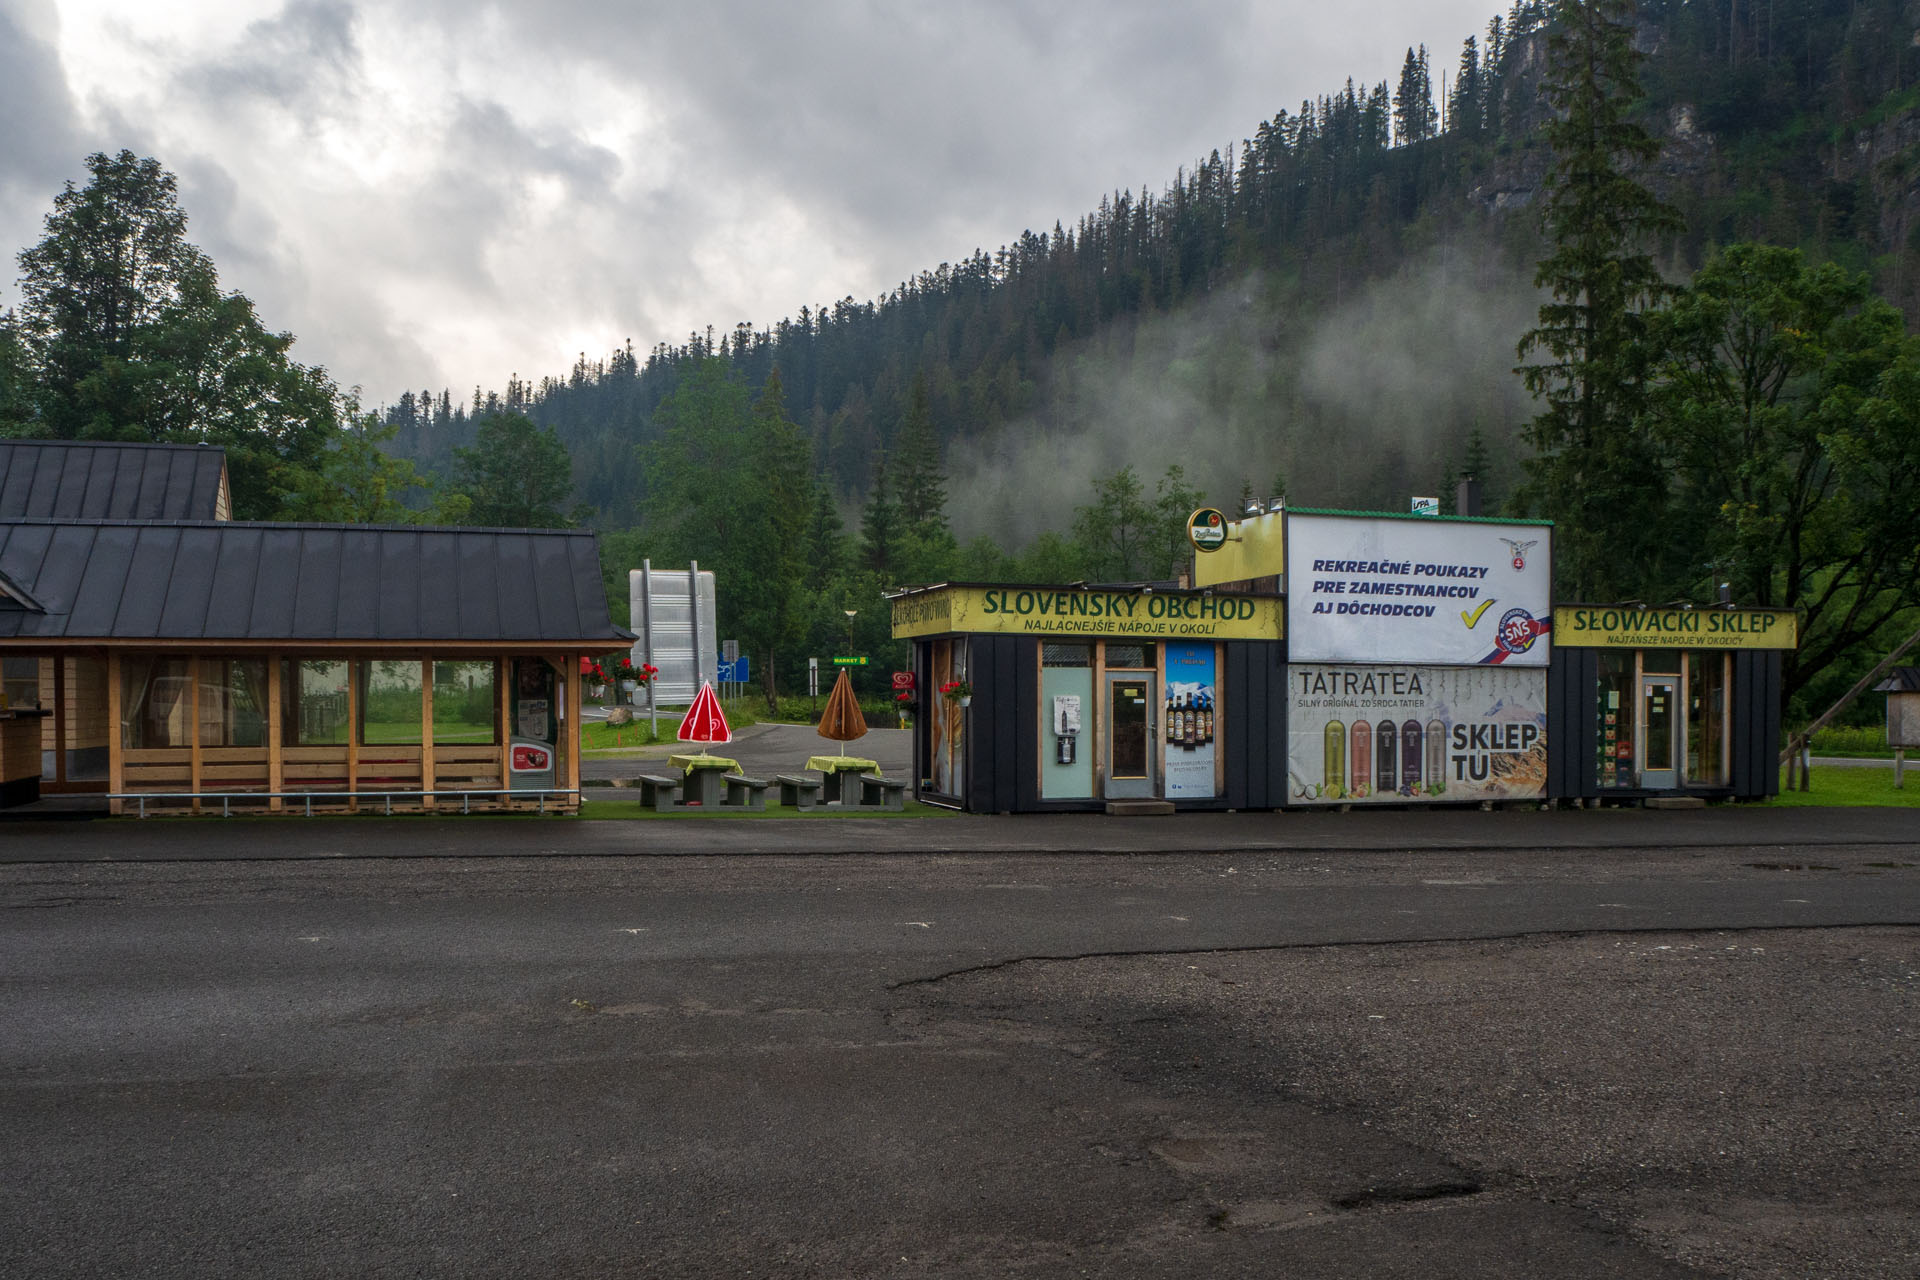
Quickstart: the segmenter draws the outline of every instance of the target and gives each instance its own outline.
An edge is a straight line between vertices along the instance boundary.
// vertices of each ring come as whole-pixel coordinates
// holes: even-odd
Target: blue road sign
[[[718,679],[722,682],[746,683],[750,680],[748,655],[742,654],[735,662],[726,662],[723,657],[718,663]]]

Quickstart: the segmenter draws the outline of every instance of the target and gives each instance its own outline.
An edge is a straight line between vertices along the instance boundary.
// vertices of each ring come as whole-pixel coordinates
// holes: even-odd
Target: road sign
[[[850,667],[854,666],[863,667],[868,665],[869,659],[865,654],[856,656],[836,656],[831,660],[836,667]]]
[[[818,696],[819,668],[819,661],[817,657],[808,657],[808,672],[809,696]]]
[[[749,672],[750,664],[748,655],[738,655],[731,659],[722,659],[718,667],[718,677],[721,682],[746,683],[751,679]]]

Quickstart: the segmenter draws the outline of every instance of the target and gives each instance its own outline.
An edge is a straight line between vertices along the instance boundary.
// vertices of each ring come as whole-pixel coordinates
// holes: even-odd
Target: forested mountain
[[[1523,0],[1449,54],[1409,49],[1396,84],[1346,85],[1276,115],[1155,191],[1117,191],[1084,216],[919,274],[877,300],[824,303],[762,329],[743,323],[636,356],[630,345],[554,376],[455,401],[447,392],[410,394],[386,411],[400,453],[441,471],[487,413],[505,409],[554,428],[572,452],[576,494],[603,529],[639,524],[649,501],[645,449],[662,435],[655,411],[704,360],[722,359],[756,395],[777,365],[789,410],[812,437],[817,470],[849,509],[870,495],[875,459],[895,443],[916,378],[923,381],[952,496],[949,516],[961,537],[989,530],[1010,551],[1045,529],[1066,530],[1075,504],[1126,462],[1151,477],[1174,463],[1215,502],[1284,482],[1297,501],[1326,506],[1401,506],[1410,491],[1436,491],[1479,428],[1496,496],[1517,480],[1516,431],[1534,410],[1512,373],[1515,343],[1539,301],[1530,279],[1541,237],[1532,209],[1546,159],[1539,140],[1544,5]],[[1920,55],[1911,0],[1648,0],[1640,6],[1641,120],[1664,145],[1650,180],[1686,223],[1660,255],[1670,276],[1683,279],[1719,244],[1747,240],[1806,248],[1811,257],[1870,272],[1877,291],[1913,316],[1920,305]]]

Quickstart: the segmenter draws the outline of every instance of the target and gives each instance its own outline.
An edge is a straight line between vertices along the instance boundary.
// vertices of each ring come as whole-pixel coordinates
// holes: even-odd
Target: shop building
[[[1681,794],[1709,799],[1752,799],[1778,794],[1783,654],[1797,645],[1797,615],[1790,611],[1737,608],[1727,605],[1651,608],[1638,604],[1560,606],[1554,614],[1555,658],[1549,673],[1550,793],[1557,798],[1599,802]]]
[[[894,635],[913,639],[915,689],[914,754],[918,799],[979,812],[1036,812],[1167,805],[1180,809],[1272,808],[1284,803],[1284,753],[1273,733],[1284,721],[1283,601],[1276,595],[1173,589],[1158,583],[1103,587],[949,583],[904,591],[891,598]],[[942,692],[951,684],[970,688],[965,698]]]
[[[589,532],[241,523],[224,520],[224,465],[217,450],[164,447],[126,447],[0,444],[0,665],[11,710],[30,708],[42,717],[30,789],[23,751],[9,747],[3,780],[15,802],[39,794],[99,794],[115,812],[165,809],[295,811],[407,808],[573,808],[578,800],[579,657],[628,647],[633,635],[609,622],[594,539]]]
[[[1777,792],[1781,654],[1796,644],[1792,613],[1724,608],[1659,610],[1552,604],[1552,523],[1297,509],[1228,522],[1206,509],[1194,515],[1195,585],[1049,586],[947,583],[892,596],[894,636],[913,640],[917,798],[983,813],[1157,807],[1183,810],[1558,801],[1632,801],[1667,795],[1754,799]]]

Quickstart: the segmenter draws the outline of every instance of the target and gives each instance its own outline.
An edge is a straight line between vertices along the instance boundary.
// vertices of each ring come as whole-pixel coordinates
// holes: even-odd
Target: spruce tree
[[[892,459],[894,497],[903,530],[925,537],[936,536],[947,529],[945,480],[940,458],[940,446],[934,427],[925,373],[917,374],[909,392],[907,409],[894,442]]]
[[[861,566],[885,579],[891,571],[899,537],[901,520],[899,507],[893,496],[889,476],[890,471],[884,449],[876,449],[872,458],[871,481],[868,499],[862,513],[861,530]]]
[[[1680,217],[1640,181],[1636,171],[1657,156],[1658,144],[1629,115],[1640,56],[1633,47],[1633,0],[1557,0],[1551,11],[1544,95],[1555,113],[1542,130],[1553,152],[1541,217],[1553,250],[1538,265],[1533,283],[1551,295],[1539,310],[1539,324],[1519,342],[1518,357],[1545,356],[1517,370],[1542,408],[1523,434],[1534,450],[1523,498],[1529,509],[1556,519],[1555,563],[1560,589],[1568,598],[1606,600],[1657,588],[1665,485],[1656,452],[1639,418],[1645,403],[1650,354],[1645,341],[1648,311],[1670,292],[1647,249],[1655,237],[1680,229]]]

